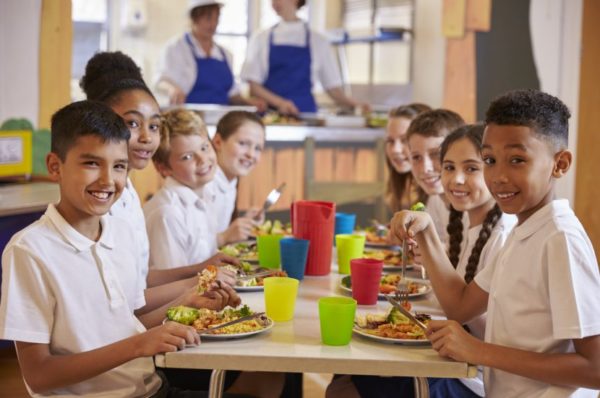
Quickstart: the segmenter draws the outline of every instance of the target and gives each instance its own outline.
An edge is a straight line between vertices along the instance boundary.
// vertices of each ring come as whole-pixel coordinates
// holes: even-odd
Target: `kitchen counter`
[[[0,217],[12,216],[17,215],[44,211],[49,203],[56,203],[59,199],[59,190],[58,185],[53,183],[40,182],[38,183],[25,183],[11,184],[0,186]]]

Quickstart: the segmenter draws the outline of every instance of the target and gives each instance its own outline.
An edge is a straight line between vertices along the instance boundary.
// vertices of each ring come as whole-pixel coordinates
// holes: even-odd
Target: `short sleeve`
[[[146,220],[150,247],[150,267],[157,269],[166,269],[186,265],[188,265],[186,253],[187,241],[187,234],[184,220],[182,220],[182,216],[175,211],[168,211],[171,210],[168,206],[164,206],[155,210]]]
[[[183,38],[170,41],[161,54],[157,70],[155,81],[157,85],[160,81],[165,80],[173,83],[180,87],[186,94],[190,92],[195,82],[197,73],[195,61],[192,52]]]
[[[491,286],[493,276],[495,268],[499,260],[500,256],[500,251],[498,251],[487,263],[475,276],[473,280],[480,288],[489,294]]]
[[[326,37],[321,34],[316,32],[312,32],[312,36],[319,64],[319,68],[317,72],[318,79],[325,90],[327,90],[342,86],[343,82],[342,82],[340,70],[337,58],[335,55],[333,47]]]
[[[241,72],[240,76],[243,81],[249,81],[261,84],[267,79],[268,71],[268,48],[267,41],[268,35],[263,31],[254,35],[249,42],[246,57]]]
[[[41,260],[37,258],[24,247],[19,245],[12,245],[7,248],[2,257],[2,299],[0,305],[0,339],[46,344],[50,342],[54,318],[54,309],[56,301],[47,283],[41,264]]]
[[[571,233],[560,232],[551,237],[547,242],[544,255],[547,266],[548,286],[553,328],[553,336],[557,339],[575,339],[600,334],[600,318],[597,313],[600,306],[600,279],[598,265],[595,255],[587,237],[581,236]]]

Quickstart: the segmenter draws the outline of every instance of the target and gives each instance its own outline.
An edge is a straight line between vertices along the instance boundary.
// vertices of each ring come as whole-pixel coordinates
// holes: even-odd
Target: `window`
[[[219,23],[215,37],[215,40],[234,54],[234,64],[232,67],[235,75],[239,75],[242,65],[244,61],[248,42],[249,32],[249,5],[247,1],[233,0],[223,0],[224,5],[222,8]]]

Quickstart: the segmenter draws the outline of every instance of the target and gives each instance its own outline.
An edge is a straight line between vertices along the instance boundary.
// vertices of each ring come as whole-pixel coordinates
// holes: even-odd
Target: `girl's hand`
[[[173,352],[185,348],[186,344],[198,345],[200,342],[198,335],[193,327],[169,321],[162,325],[150,329],[144,333],[137,335],[137,356],[144,357],[152,356],[160,353]]]
[[[252,231],[255,226],[259,226],[257,222],[250,218],[244,217],[239,217],[232,222],[227,230],[223,232],[224,244],[233,242],[247,240],[250,236]]]
[[[403,210],[395,214],[391,222],[390,229],[392,235],[396,237],[401,241],[408,240],[409,245],[417,242],[413,239],[415,235],[425,230],[432,222],[430,215],[426,212]]]
[[[243,217],[245,218],[249,218],[257,222],[258,225],[263,224],[265,220],[265,212],[261,209],[263,208],[252,208],[247,211],[246,212]]]
[[[211,290],[208,291],[201,295],[199,295],[195,286],[186,291],[182,300],[182,305],[183,305],[195,308],[204,308],[219,311],[227,306],[236,307],[241,303],[241,299],[231,287],[218,282],[211,286]]]
[[[450,358],[456,361],[465,362],[473,364],[479,364],[481,355],[485,349],[485,343],[468,333],[458,322],[451,320],[433,320],[429,322],[427,334],[428,339],[432,342],[432,347],[438,352],[440,356]]]

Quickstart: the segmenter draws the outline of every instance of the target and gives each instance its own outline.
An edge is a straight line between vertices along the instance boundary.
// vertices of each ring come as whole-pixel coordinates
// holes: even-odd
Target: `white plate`
[[[415,298],[423,296],[427,294],[432,291],[432,287],[429,285],[419,280],[414,279],[410,278],[406,278],[407,281],[413,282],[420,285],[420,291],[416,293],[409,294],[409,298]],[[341,289],[347,292],[351,293],[352,291],[351,287],[346,286],[351,285],[350,280],[351,276],[344,276],[340,281],[339,285]],[[386,295],[382,293],[378,293],[378,299],[384,300]]]
[[[274,325],[274,321],[268,318],[269,324],[265,328],[243,333],[227,334],[210,334],[206,333],[201,335],[200,338],[206,340],[223,340],[243,338],[262,333],[267,331],[271,329]]]
[[[238,285],[234,286],[235,291],[240,292],[250,292],[263,291],[264,289],[264,285],[256,286],[236,286]]]
[[[408,339],[396,339],[377,336],[369,333],[364,329],[356,326],[353,328],[353,332],[363,337],[379,342],[389,344],[415,345],[431,345],[430,341],[426,339],[422,340]]]
[[[397,245],[392,245],[384,243],[379,243],[365,241],[365,247],[380,249],[392,250],[396,250],[401,249],[401,247]]]

